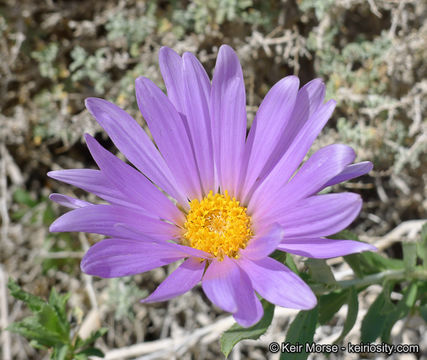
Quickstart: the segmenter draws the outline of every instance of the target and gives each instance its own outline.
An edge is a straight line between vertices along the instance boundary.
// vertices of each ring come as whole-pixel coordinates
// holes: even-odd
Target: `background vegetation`
[[[103,326],[110,330],[98,332],[97,344],[111,360],[138,356],[145,359],[169,358],[172,350],[179,359],[217,359],[220,353],[219,334],[234,323],[210,304],[198,289],[173,301],[148,306],[139,304],[137,300],[153,290],[172,268],[161,269],[129,279],[104,280],[87,277],[79,271],[79,258],[98,237],[73,234],[48,234],[48,225],[65,210],[50,203],[46,196],[55,191],[92,200],[90,195],[48,179],[45,172],[53,169],[94,167],[82,140],[84,131],[93,134],[114,152],[112,144],[84,108],[84,98],[91,96],[102,97],[114,102],[132,114],[143,124],[134,95],[134,79],[143,74],[163,87],[158,65],[158,49],[165,44],[179,52],[190,51],[196,54],[211,75],[219,45],[227,43],[236,50],[242,63],[246,85],[249,117],[251,121],[259,103],[273,84],[286,75],[297,74],[304,83],[315,77],[322,77],[327,85],[327,97],[336,99],[339,106],[312,150],[333,142],[347,143],[355,148],[359,160],[371,160],[375,169],[361,180],[336,187],[336,191],[348,190],[360,193],[365,201],[360,218],[350,228],[363,240],[376,244],[385,258],[402,259],[405,245],[419,239],[422,222],[427,216],[427,125],[425,114],[427,103],[426,57],[427,49],[426,2],[414,0],[184,0],[157,1],[1,0],[0,5],[0,211],[1,218],[0,275],[1,328],[30,314],[26,307],[6,293],[7,277],[13,277],[26,291],[47,299],[53,286],[60,293],[71,293],[69,301],[71,328],[83,338]],[[230,355],[235,359],[244,358],[259,359],[269,355],[266,345],[273,340],[283,341],[287,327],[297,312],[278,310],[270,330],[257,342],[242,341]],[[426,326],[416,308],[409,307],[391,331],[391,341],[417,343],[427,350]],[[0,344],[4,353],[16,359],[41,359],[50,355],[44,350],[36,350],[22,337],[2,330]],[[381,287],[373,285],[359,293],[359,314],[346,340],[360,342],[361,322],[374,300],[384,293]],[[339,312],[332,318],[324,317],[314,336],[317,341],[332,342],[341,332],[346,316],[346,311]],[[339,258],[329,262],[338,280],[352,274],[349,265]],[[413,290],[404,293],[393,285],[385,295],[394,305]],[[306,262],[296,258],[299,271],[309,268]]]

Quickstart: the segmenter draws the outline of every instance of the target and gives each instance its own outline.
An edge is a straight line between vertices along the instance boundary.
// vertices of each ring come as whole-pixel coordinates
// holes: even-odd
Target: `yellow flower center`
[[[231,198],[226,190],[224,195],[220,194],[214,194],[211,190],[208,195],[201,200],[195,199],[190,202],[190,210],[187,216],[184,226],[185,231],[183,240],[184,244],[209,253],[221,260],[226,256],[235,258],[239,258],[239,250],[245,248],[249,239],[253,236],[251,229],[251,220],[246,211],[246,207],[240,206],[239,202],[235,198]]]

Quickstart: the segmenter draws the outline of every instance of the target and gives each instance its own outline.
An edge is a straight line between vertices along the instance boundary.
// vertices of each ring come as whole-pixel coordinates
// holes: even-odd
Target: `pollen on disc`
[[[225,256],[238,258],[240,249],[244,249],[248,241],[253,235],[251,228],[251,219],[246,211],[246,207],[241,206],[237,200],[229,196],[227,191],[223,194],[215,194],[215,196],[212,191],[200,201],[196,199],[190,202],[190,210],[187,216],[184,226],[185,231],[184,236],[184,243],[194,248],[208,252],[221,261]]]

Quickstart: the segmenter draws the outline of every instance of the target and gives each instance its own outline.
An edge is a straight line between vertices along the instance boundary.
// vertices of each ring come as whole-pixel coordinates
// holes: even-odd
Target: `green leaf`
[[[350,332],[354,325],[356,321],[358,312],[358,294],[354,287],[351,287],[348,296],[347,300],[348,308],[346,319],[344,323],[343,329],[341,334],[334,343],[338,343],[342,341],[349,332]]]
[[[313,342],[314,333],[315,333],[318,316],[318,310],[316,306],[314,309],[307,311],[300,311],[295,318],[287,330],[287,334],[285,342],[292,344],[304,344]],[[309,354],[303,350],[301,353],[282,353],[279,360],[306,360]]]
[[[305,262],[309,269],[311,277],[316,283],[321,283],[331,285],[336,284],[336,281],[330,267],[327,265],[325,260],[320,259],[309,258]]]
[[[70,294],[60,295],[56,292],[55,288],[52,288],[49,298],[49,303],[56,313],[60,324],[61,324],[62,331],[68,335],[69,331],[69,323],[67,318],[66,305],[68,300],[70,296]]]
[[[54,307],[53,308],[50,304],[46,304],[42,309],[42,310],[36,313],[35,316],[38,322],[48,330],[52,332],[57,334],[62,340],[66,344],[69,340],[69,326],[68,321],[63,323],[59,317]]]
[[[40,344],[36,341],[35,340],[31,340],[29,343],[31,344],[29,345],[35,349],[41,350],[45,350],[46,348],[46,346]],[[8,330],[7,328],[6,330]]]
[[[422,318],[423,318],[426,323],[427,321],[427,304],[423,304],[425,305],[420,306],[420,314]]]
[[[417,243],[417,255],[422,259],[424,268],[427,268],[427,222],[422,226],[420,239]]]
[[[412,282],[403,292],[403,297],[397,304],[392,312],[388,314],[384,322],[384,325],[381,337],[383,342],[389,342],[390,334],[393,327],[396,322],[400,319],[408,315],[411,309],[414,305],[417,298],[418,287],[418,283]]]
[[[323,325],[329,322],[332,318],[338,311],[346,301],[348,299],[349,289],[342,290],[338,290],[325,295],[320,296],[318,303],[319,313],[319,323]]]
[[[21,208],[11,213],[11,216],[12,220],[18,221],[28,212],[27,208]]]
[[[349,230],[343,230],[331,236],[327,236],[332,239],[336,239],[341,240],[341,239],[348,240],[360,241],[357,234]]]
[[[45,302],[40,298],[24,291],[11,279],[9,279],[8,286],[12,295],[16,298],[25,302],[33,313],[33,316],[26,317],[21,322],[13,323],[8,327],[8,330],[18,333],[30,340],[34,340],[42,346],[50,347],[61,346],[69,343],[70,333],[69,324],[66,318],[65,308],[68,295],[60,296],[56,292],[53,288],[51,292],[49,302]]]
[[[417,244],[413,242],[404,242],[402,243],[403,253],[403,260],[405,268],[409,271],[415,270],[414,269],[416,265],[417,253],[416,251],[417,245]]]
[[[99,349],[94,347],[91,347],[77,353],[76,355],[83,355],[87,357],[91,356],[104,357],[104,353]]]
[[[46,226],[48,226],[56,219],[57,215],[53,209],[53,208],[50,202],[47,202],[46,208],[45,209],[43,213],[43,224]]]
[[[362,322],[361,331],[361,342],[374,342],[382,333],[384,329],[385,325],[385,321],[388,316],[394,309],[394,305],[389,301],[390,290],[390,286],[391,285],[387,284],[371,306],[365,316]]]
[[[84,354],[76,354],[75,353],[74,358],[73,360],[88,360],[88,357]]]
[[[62,344],[62,340],[61,336],[56,333],[51,331],[40,324],[38,319],[35,317],[28,317],[20,321],[11,324],[5,329],[12,332],[17,333],[31,340],[35,341],[42,346],[47,347],[52,347],[58,344],[58,343]]]
[[[285,264],[286,261],[289,254],[288,254],[285,252],[279,250],[275,250],[270,256],[271,257],[279,262],[283,264]]]
[[[45,304],[45,302],[40,298],[27,292],[26,292],[20,288],[18,284],[11,278],[9,278],[8,285],[10,292],[13,297],[22,301],[27,304],[31,311],[39,311]]]
[[[404,264],[402,260],[394,259],[390,259],[376,253],[372,252],[363,252],[360,253],[344,256],[344,259],[349,265],[358,277],[363,277],[366,275],[377,273],[382,271],[391,269],[395,269],[395,270],[404,268]]]
[[[349,265],[355,273],[357,277],[363,277],[366,275],[377,273],[384,270],[395,269],[404,269],[404,264],[402,260],[394,259],[390,259],[379,254],[374,252],[363,252],[344,256],[344,259]],[[358,237],[355,233],[345,230],[329,237],[335,239],[342,239],[359,241]]]
[[[101,328],[91,333],[89,337],[83,340],[79,337],[77,339],[76,344],[76,348],[80,350],[88,346],[93,344],[98,338],[103,336],[108,330],[108,328]]]
[[[285,265],[291,270],[298,275],[300,275],[300,272],[297,267],[294,261],[292,256],[291,255],[287,253],[286,256]]]
[[[55,347],[51,357],[51,359],[58,360],[66,360],[69,354],[70,348],[68,344],[63,345],[58,347]]]
[[[296,274],[300,275],[300,273],[295,263],[291,254],[278,250],[276,250],[270,255],[272,258],[285,265]]]
[[[23,204],[31,208],[36,206],[37,205],[37,201],[33,199],[29,192],[26,191],[22,189],[17,189],[13,194],[13,199],[16,203]]]
[[[274,311],[275,306],[265,300],[261,300],[264,311],[264,315],[262,319],[256,324],[249,328],[245,328],[237,324],[235,324],[229,329],[222,334],[220,341],[221,346],[221,350],[226,358],[228,356],[235,345],[242,340],[247,339],[251,339],[255,340],[265,333],[271,323],[273,317]]]

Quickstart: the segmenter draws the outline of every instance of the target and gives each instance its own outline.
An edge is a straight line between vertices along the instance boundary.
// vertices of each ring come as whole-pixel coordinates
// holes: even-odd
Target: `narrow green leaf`
[[[247,339],[251,339],[255,340],[265,333],[271,323],[273,317],[274,311],[275,306],[265,300],[262,300],[262,303],[264,311],[264,315],[262,319],[256,324],[249,328],[245,328],[237,324],[235,324],[229,329],[222,334],[220,341],[221,346],[221,350],[226,358],[228,356],[235,345],[242,340]]]
[[[30,346],[34,348],[35,349],[41,350],[45,350],[46,348],[46,346],[40,344],[36,341],[34,340],[30,340],[32,341],[29,341]],[[8,330],[7,328],[6,330]]]
[[[73,360],[88,360],[89,358],[84,354],[76,354],[75,353],[74,358]]]
[[[361,331],[361,342],[374,342],[382,333],[384,329],[385,325],[385,321],[388,315],[394,310],[394,306],[389,300],[390,290],[390,286],[386,285],[383,290],[378,296],[372,305],[371,305],[362,322]]]
[[[344,256],[344,259],[349,265],[358,277],[362,277],[365,275],[373,274],[379,272],[383,270],[392,269],[403,269],[404,265],[402,260],[394,259],[390,259],[376,253],[372,252],[363,252]],[[329,237],[333,239],[342,239],[360,241],[356,234],[348,230],[344,230],[340,232]]]
[[[45,209],[43,213],[43,224],[46,226],[48,226],[56,219],[57,215],[54,211],[52,206],[50,202],[47,202],[46,208]]]
[[[291,270],[295,273],[299,275],[300,273],[300,272],[297,267],[292,256],[291,255],[287,253],[286,255],[286,259],[285,264]]]
[[[383,342],[389,342],[390,334],[393,327],[398,320],[403,318],[408,315],[416,300],[417,299],[418,285],[417,283],[413,282],[403,291],[403,297],[397,304],[392,312],[387,314],[387,317],[385,318],[384,325],[381,337]]]
[[[17,210],[12,212],[11,215],[11,219],[17,221],[19,221],[26,213],[27,215],[28,209],[26,208],[21,208]]]
[[[76,347],[79,351],[86,347],[93,344],[98,338],[103,336],[108,330],[108,328],[103,327],[91,333],[89,337],[83,340],[79,337],[77,339],[76,343]]]
[[[357,234],[349,230],[343,230],[331,236],[328,236],[328,238],[335,239],[340,239],[349,240],[360,241]]]
[[[37,205],[37,201],[33,199],[29,192],[28,192],[23,189],[18,189],[13,193],[13,197],[14,201],[20,204],[23,204],[31,208],[36,206]]]
[[[322,283],[330,285],[337,283],[330,267],[326,263],[325,259],[320,259],[308,258],[305,262],[309,269],[311,277],[316,283]]]
[[[342,341],[349,332],[350,332],[354,325],[356,321],[358,312],[358,294],[354,287],[351,287],[349,292],[347,301],[348,307],[347,315],[343,328],[341,335],[337,339],[334,343],[338,343]]]
[[[276,250],[269,256],[271,257],[279,262],[283,264],[285,264],[288,254],[282,251],[278,250]]]
[[[88,357],[91,356],[104,357],[104,353],[99,349],[94,347],[91,347],[77,353],[76,355],[84,355]]]
[[[55,288],[52,288],[49,298],[49,304],[56,313],[61,330],[61,332],[67,337],[69,336],[70,326],[67,318],[66,305],[69,298],[70,294],[61,295],[56,292]]]
[[[35,317],[26,317],[22,321],[13,323],[8,326],[6,330],[19,334],[25,337],[30,340],[34,340],[35,341],[42,346],[48,347],[52,347],[59,343],[62,344],[62,339],[57,333],[53,332],[41,325]]]
[[[345,290],[340,290],[332,292],[328,294],[320,296],[318,303],[319,319],[319,323],[323,325],[329,322],[332,318],[338,311],[346,301],[348,297],[349,289],[343,289]]]
[[[422,318],[423,318],[426,323],[427,321],[427,304],[423,304],[425,305],[420,306],[420,314]]]
[[[417,253],[417,244],[413,242],[404,242],[402,243],[403,253],[403,259],[405,268],[409,271],[415,270],[414,269],[416,265]]]
[[[300,272],[299,272],[295,263],[291,255],[291,254],[282,251],[276,250],[269,256],[281,263],[285,265],[296,274],[300,275]]]
[[[422,259],[424,268],[427,268],[427,222],[422,226],[420,239],[417,243],[417,255]]]
[[[410,284],[410,286],[404,292],[404,296],[402,300],[400,301],[398,306],[400,306],[401,303],[403,307],[408,308],[412,308],[412,307],[417,299],[418,283],[414,282]]]
[[[58,360],[65,360],[70,357],[68,357],[70,349],[69,345],[65,344],[67,345],[63,345],[55,347],[51,357],[51,359]]]
[[[45,303],[42,299],[23,290],[20,287],[12,278],[9,278],[8,283],[8,287],[10,291],[10,293],[13,297],[22,301],[26,303],[30,310],[35,311],[40,311],[45,304]]]
[[[394,259],[390,259],[376,253],[372,252],[363,252],[361,253],[353,254],[345,256],[344,255],[344,259],[349,265],[358,277],[363,277],[366,275],[372,274],[380,272],[384,270],[395,269],[404,269],[404,264],[402,260]]]
[[[285,343],[296,344],[304,344],[313,342],[314,333],[315,333],[318,316],[318,310],[316,306],[314,309],[307,311],[300,311],[287,330],[287,334],[286,338]],[[281,353],[280,360],[306,360],[309,354],[305,352],[304,345],[301,353]]]

